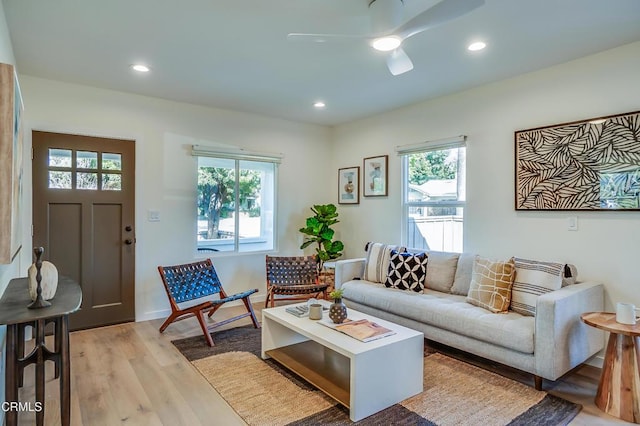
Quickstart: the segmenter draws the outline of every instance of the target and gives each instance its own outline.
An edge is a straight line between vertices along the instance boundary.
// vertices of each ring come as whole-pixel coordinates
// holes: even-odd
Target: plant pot
[[[347,317],[347,309],[346,305],[342,302],[341,298],[337,298],[339,299],[334,299],[334,303],[330,305],[329,313],[329,317],[334,323],[339,324],[343,322]]]

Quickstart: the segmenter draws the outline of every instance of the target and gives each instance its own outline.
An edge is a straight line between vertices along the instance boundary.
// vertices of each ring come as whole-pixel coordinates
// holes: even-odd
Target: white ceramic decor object
[[[47,261],[43,261],[40,273],[42,277],[41,281],[42,297],[46,301],[54,298],[57,289],[58,279],[58,272],[56,266]],[[28,269],[29,287],[30,298],[35,301],[37,297],[37,279],[36,281],[37,270],[36,265],[32,264]]]

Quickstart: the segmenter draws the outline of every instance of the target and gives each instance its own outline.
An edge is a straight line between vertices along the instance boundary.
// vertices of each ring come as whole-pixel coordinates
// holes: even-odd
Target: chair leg
[[[204,316],[202,311],[197,311],[196,316],[201,327],[204,335],[209,345],[210,346],[214,346],[214,343],[205,321]]]
[[[178,313],[174,312],[173,311],[170,315],[159,328],[160,333],[164,332],[164,331],[179,315]]]
[[[267,292],[265,303],[265,308],[267,308],[269,307],[269,303],[271,296],[272,298],[272,293],[270,289]]]
[[[258,321],[250,301],[248,296],[242,299],[247,309],[247,310],[250,314],[252,321],[254,325],[254,328],[260,328],[260,325]]]

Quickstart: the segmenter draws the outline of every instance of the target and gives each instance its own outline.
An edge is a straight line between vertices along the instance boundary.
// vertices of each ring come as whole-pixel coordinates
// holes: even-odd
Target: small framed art
[[[387,196],[388,178],[388,155],[381,156],[364,158],[363,163],[363,195],[366,197]]]
[[[338,180],[338,204],[358,204],[360,200],[360,166],[353,166],[355,167],[341,168],[338,172],[339,175]]]

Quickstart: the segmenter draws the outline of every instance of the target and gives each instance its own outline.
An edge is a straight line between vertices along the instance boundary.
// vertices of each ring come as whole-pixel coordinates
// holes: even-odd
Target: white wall
[[[3,292],[11,279],[21,276],[26,276],[26,270],[27,266],[30,262],[31,257],[28,250],[23,247],[12,263],[7,265],[0,265],[0,296]],[[15,60],[5,16],[2,2],[0,2],[0,62],[15,65]],[[5,401],[5,364],[6,326],[0,326],[0,352],[2,355],[0,362],[0,404]],[[3,424],[4,413],[0,412],[0,424]]]
[[[334,129],[334,169],[362,164],[363,157],[389,154],[389,197],[362,200],[358,206],[341,206],[343,222],[350,225],[341,227],[341,237],[345,242],[348,257],[362,256],[365,241],[399,242],[401,233],[401,163],[394,151],[395,146],[449,137],[464,134],[468,136],[467,161],[467,207],[465,211],[465,250],[496,258],[507,258],[513,255],[537,259],[573,263],[578,266],[579,278],[601,281],[606,285],[606,309],[611,310],[615,302],[623,300],[640,305],[639,278],[637,264],[640,257],[640,212],[515,212],[514,207],[514,131],[601,116],[640,110],[640,42],[508,80],[410,106],[340,126]],[[579,231],[567,231],[567,218],[570,214],[579,217]]]
[[[257,151],[284,153],[284,158],[279,168],[277,239],[280,253],[287,255],[299,254],[300,234],[297,230],[303,225],[311,204],[328,202],[333,188],[325,184],[326,165],[331,163],[329,129],[321,126],[302,124],[250,114],[208,108],[117,92],[23,76],[21,78],[27,125],[26,149],[30,148],[30,129],[136,139],[136,317],[137,321],[167,316],[169,306],[157,270],[157,266],[193,261],[195,249],[196,161],[190,154],[190,144],[226,144]],[[218,257],[213,260],[226,290],[236,292],[251,288],[260,288],[260,293],[254,300],[265,300],[264,253]],[[160,210],[161,222],[146,221],[148,210]],[[31,185],[31,168],[25,171],[29,193]]]

